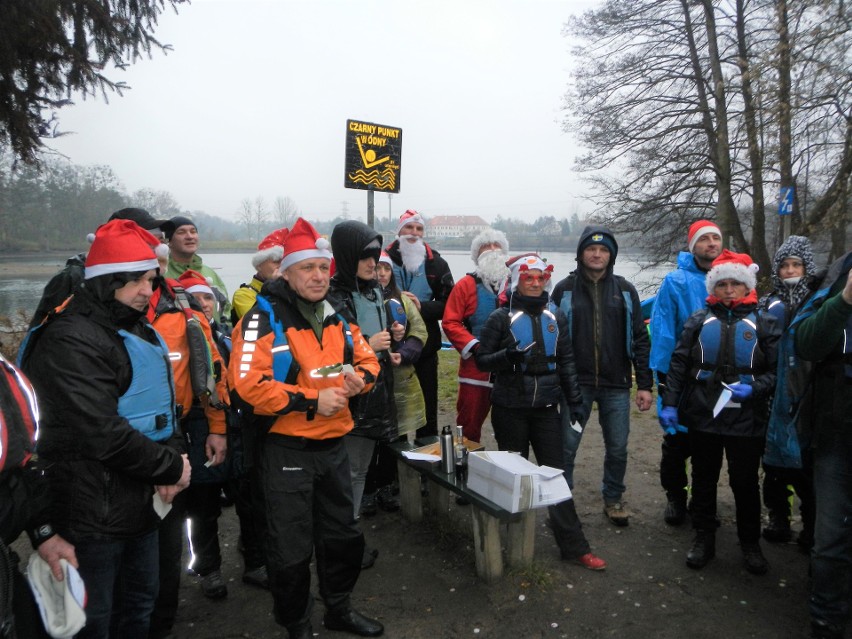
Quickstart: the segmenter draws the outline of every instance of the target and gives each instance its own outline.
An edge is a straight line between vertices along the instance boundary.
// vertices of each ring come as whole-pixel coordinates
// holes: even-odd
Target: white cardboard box
[[[505,451],[470,452],[468,459],[468,471],[467,488],[479,494],[509,511],[514,512],[551,505],[571,498],[571,492],[561,469],[544,466],[537,466],[516,453]]]

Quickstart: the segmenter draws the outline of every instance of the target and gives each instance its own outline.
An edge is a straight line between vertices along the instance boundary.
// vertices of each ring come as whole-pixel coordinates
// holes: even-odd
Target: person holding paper
[[[510,287],[500,299],[501,306],[488,317],[480,334],[480,343],[474,354],[478,368],[493,373],[491,421],[499,449],[519,452],[526,459],[531,445],[538,464],[564,470],[562,422],[560,415],[560,402],[565,399],[570,412],[570,421],[578,427],[587,417],[583,412],[583,406],[566,316],[550,302],[549,291],[552,265],[548,266],[536,253],[529,253],[511,259],[506,263],[510,270]],[[548,507],[550,523],[563,560],[572,562],[591,570],[605,570],[606,562],[592,553],[576,511],[574,500],[570,499]]]
[[[692,518],[695,537],[686,559],[688,567],[700,570],[715,556],[716,494],[723,456],[727,458],[730,483],[735,498],[737,530],[746,570],[754,574],[765,574],[769,566],[759,546],[761,509],[758,472],[765,441],[765,424],[754,420],[754,405],[774,392],[776,377],[776,351],[782,328],[773,316],[758,311],[755,287],[757,268],[749,256],[726,249],[715,259],[706,279],[707,305],[688,319],[671,359],[659,417],[661,428],[674,430],[679,423],[688,428],[692,458]],[[718,407],[723,393],[731,395]]]
[[[152,504],[155,491],[167,503],[189,485],[191,469],[188,457],[179,452],[173,382],[167,347],[145,317],[159,277],[157,255],[158,239],[130,220],[113,220],[99,227],[85,261],[84,279],[67,306],[29,334],[19,358],[38,395],[42,421],[38,444],[39,459],[44,462],[52,497],[52,524],[58,534],[74,545],[80,574],[87,588],[86,625],[76,636],[83,639],[114,637],[146,639],[159,584],[158,541],[159,519]]]
[[[311,565],[314,559],[320,595],[325,604],[324,627],[363,636],[381,636],[383,625],[353,609],[349,598],[360,574],[365,540],[355,521],[349,460],[343,438],[354,428],[349,399],[370,391],[380,372],[379,362],[357,325],[348,323],[327,301],[332,253],[328,241],[307,221],[299,217],[287,237],[280,269],[283,277],[265,282],[254,306],[242,318],[233,331],[233,349],[227,379],[241,401],[251,406],[255,417],[254,426],[260,430],[258,458],[263,507],[267,514],[266,545],[268,574],[275,621],[285,627],[291,639],[310,639],[313,635],[312,618]]]

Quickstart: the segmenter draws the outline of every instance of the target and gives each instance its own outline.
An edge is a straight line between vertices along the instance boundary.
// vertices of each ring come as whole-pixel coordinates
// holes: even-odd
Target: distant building
[[[428,227],[427,232],[427,236],[431,238],[457,238],[475,235],[481,231],[489,227],[489,224],[479,216],[437,216],[427,220]]]

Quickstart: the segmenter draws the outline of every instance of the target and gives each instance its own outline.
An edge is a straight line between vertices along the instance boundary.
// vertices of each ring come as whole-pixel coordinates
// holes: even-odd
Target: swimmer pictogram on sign
[[[402,129],[395,127],[349,119],[346,124],[346,143],[344,187],[357,189],[399,193],[400,187]]]

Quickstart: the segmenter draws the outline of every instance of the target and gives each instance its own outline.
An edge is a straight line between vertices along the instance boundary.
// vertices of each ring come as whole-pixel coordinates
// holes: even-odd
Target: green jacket
[[[852,386],[845,376],[843,348],[844,333],[852,323],[852,305],[846,303],[840,294],[846,282],[846,269],[835,278],[826,300],[815,313],[800,323],[796,333],[795,342],[797,355],[802,359],[815,362],[810,395],[807,402],[803,402],[801,418],[813,431],[814,446],[819,446],[821,442],[829,444],[839,434],[852,442]]]
[[[170,259],[165,275],[166,278],[178,279],[186,270],[191,269],[200,273],[208,279],[212,285],[222,293],[223,297],[220,301],[219,315],[225,322],[230,321],[231,306],[227,289],[224,283],[214,269],[203,264],[202,258],[196,253],[189,264],[183,264]]]

